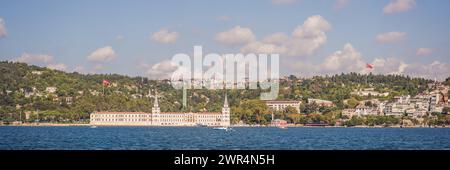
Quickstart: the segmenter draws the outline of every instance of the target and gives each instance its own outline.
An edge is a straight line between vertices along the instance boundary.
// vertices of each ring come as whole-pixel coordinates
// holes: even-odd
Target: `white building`
[[[57,87],[47,87],[46,90],[47,93],[55,93],[57,89]]]
[[[381,93],[374,90],[374,88],[366,88],[366,89],[355,91],[350,94],[361,96],[372,96],[385,97],[389,95],[389,92]]]
[[[276,111],[281,111],[285,110],[287,106],[294,107],[300,114],[300,109],[301,101],[282,101],[272,100],[269,100],[265,101],[266,105],[270,108]]]
[[[314,103],[320,106],[324,106],[329,107],[333,106],[333,102],[331,101],[324,100],[318,99],[308,99],[308,104],[312,104]]]
[[[361,116],[374,115],[378,115],[377,109],[372,107],[370,107],[363,105],[359,105],[355,108],[355,112],[357,116]]]
[[[116,126],[195,126],[199,125],[212,126],[230,126],[230,109],[228,105],[227,96],[225,98],[224,105],[221,112],[204,112],[200,113],[186,112],[188,113],[180,112],[161,112],[159,107],[157,94],[155,96],[155,100],[153,108],[151,113],[139,112],[95,112],[90,115],[90,124],[93,125]]]
[[[32,74],[37,75],[42,75],[43,72],[42,71],[38,71],[34,70],[36,71],[32,71]]]
[[[66,104],[70,105],[73,104],[73,97],[66,97],[65,100]]]

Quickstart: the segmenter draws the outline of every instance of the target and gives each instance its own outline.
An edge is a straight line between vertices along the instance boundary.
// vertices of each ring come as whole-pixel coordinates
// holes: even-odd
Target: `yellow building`
[[[288,106],[292,107],[296,109],[298,113],[300,113],[300,109],[301,101],[285,101],[271,100],[267,100],[269,101],[265,101],[266,105],[270,108],[276,111],[281,111],[285,110]]]

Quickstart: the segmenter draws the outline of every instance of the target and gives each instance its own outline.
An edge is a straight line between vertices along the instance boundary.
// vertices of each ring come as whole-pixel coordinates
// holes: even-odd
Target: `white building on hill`
[[[265,101],[266,105],[270,108],[276,111],[281,111],[285,110],[288,106],[295,108],[298,112],[299,113],[300,113],[300,109],[301,101],[282,101],[272,100],[269,100]]]

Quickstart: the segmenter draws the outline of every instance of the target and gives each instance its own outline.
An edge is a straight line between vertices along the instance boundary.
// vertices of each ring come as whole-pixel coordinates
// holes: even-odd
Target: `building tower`
[[[154,99],[155,97],[154,105],[152,109],[152,125],[161,125],[160,122],[160,110],[158,100],[158,94],[156,89],[155,88],[155,92]]]
[[[230,126],[230,109],[228,105],[227,95],[225,92],[225,97],[224,104],[222,110],[222,114],[221,125],[224,126]]]

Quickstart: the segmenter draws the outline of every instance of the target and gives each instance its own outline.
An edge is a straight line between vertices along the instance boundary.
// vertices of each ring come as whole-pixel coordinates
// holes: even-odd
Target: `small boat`
[[[287,127],[285,126],[281,126],[278,128],[283,129],[287,129]]]
[[[97,126],[92,126],[89,128],[97,128]]]
[[[223,130],[228,131],[233,130],[229,127],[215,127],[212,129],[217,130]]]
[[[207,125],[200,124],[196,124],[196,127],[207,127]]]

